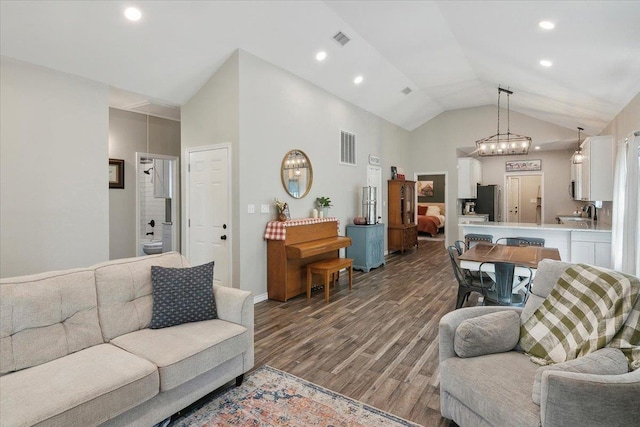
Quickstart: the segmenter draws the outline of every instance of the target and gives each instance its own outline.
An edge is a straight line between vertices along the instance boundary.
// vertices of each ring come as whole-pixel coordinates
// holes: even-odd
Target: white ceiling
[[[598,134],[640,90],[640,1],[227,1],[0,1],[0,54],[105,83],[114,88],[111,104],[136,104],[143,100],[179,106],[187,102],[236,49],[241,48],[303,78],[352,103],[410,131],[444,111],[497,103],[497,85],[512,88],[511,109],[568,128],[584,127],[587,134]],[[125,20],[123,10],[134,3],[142,10],[143,19],[136,23]],[[343,48],[331,38],[339,30],[353,39]],[[537,22],[547,19],[557,24],[554,31],[542,31]],[[329,53],[324,63],[318,63],[314,57],[320,49]],[[537,62],[546,57],[554,62],[552,68],[544,68]],[[365,82],[355,87],[353,77],[362,73]],[[408,96],[400,92],[407,86],[414,90]],[[129,92],[143,96],[136,99]]]

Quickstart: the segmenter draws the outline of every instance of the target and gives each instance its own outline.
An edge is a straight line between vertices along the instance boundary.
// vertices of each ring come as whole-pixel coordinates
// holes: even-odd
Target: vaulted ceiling
[[[243,49],[407,130],[412,130],[444,111],[497,103],[497,86],[508,87],[515,92],[510,99],[510,109],[572,129],[581,125],[587,134],[598,134],[640,90],[640,1],[72,1],[0,1],[0,54],[94,80],[156,101],[177,106],[186,103],[237,48]],[[142,12],[142,20],[130,23],[122,14],[125,8],[135,4]],[[332,39],[339,30],[352,39],[344,47]],[[555,23],[555,29],[547,31],[537,26],[542,19]],[[328,57],[320,63],[315,58],[317,51],[325,51]],[[540,66],[541,59],[551,60],[552,67]],[[353,79],[362,74],[364,82],[355,86]]]

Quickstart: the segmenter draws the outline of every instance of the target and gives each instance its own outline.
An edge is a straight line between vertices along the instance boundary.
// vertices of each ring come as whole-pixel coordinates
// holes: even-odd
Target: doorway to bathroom
[[[136,152],[136,252],[137,256],[173,251],[177,251],[179,247],[179,207],[180,203],[179,194],[179,166],[178,157],[147,153]]]

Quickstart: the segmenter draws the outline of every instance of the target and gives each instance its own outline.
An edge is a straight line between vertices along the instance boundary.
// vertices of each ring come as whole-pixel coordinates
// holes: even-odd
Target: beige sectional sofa
[[[176,268],[189,267],[186,259],[178,253],[172,253],[105,262],[89,268],[53,272],[0,280],[0,425],[4,427],[17,426],[123,425],[152,426],[233,379],[238,383],[254,363],[253,332],[253,298],[250,292],[213,285],[218,319],[188,323],[161,329],[148,329],[152,314],[151,265]]]

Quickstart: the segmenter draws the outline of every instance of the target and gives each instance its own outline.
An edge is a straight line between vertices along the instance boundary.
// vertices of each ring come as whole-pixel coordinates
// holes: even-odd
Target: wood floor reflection
[[[336,288],[331,290],[331,302],[325,303],[322,289],[315,290],[309,302],[304,295],[285,302],[265,301],[255,305],[255,367],[267,364],[411,421],[428,426],[449,426],[449,422],[440,416],[439,402],[438,355],[438,324],[441,317],[455,307],[457,287],[443,241],[421,241],[419,248],[404,254],[392,254],[386,258],[386,265],[366,273],[354,271],[353,291],[349,292],[346,274],[342,275]]]

